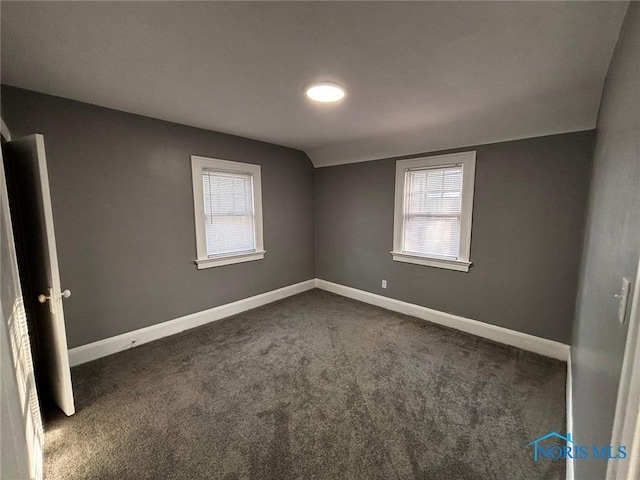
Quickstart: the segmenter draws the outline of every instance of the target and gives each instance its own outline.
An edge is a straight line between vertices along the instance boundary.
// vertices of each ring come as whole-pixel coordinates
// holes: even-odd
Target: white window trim
[[[465,152],[418,158],[406,160],[400,160],[396,162],[396,171],[393,250],[391,252],[394,261],[416,264],[459,271],[468,272],[471,264],[470,255],[471,234],[476,160],[476,151]],[[405,179],[405,171],[412,169],[441,167],[450,165],[463,165],[463,183],[461,217],[460,234],[460,251],[458,259],[441,258],[434,256],[424,256],[402,251],[403,219]]]
[[[202,269],[252,261],[263,259],[265,254],[263,236],[262,200],[261,181],[261,167],[258,165],[198,156],[191,156],[196,238],[196,264],[198,269]],[[253,189],[256,250],[215,256],[208,256],[206,246],[206,234],[204,208],[204,197],[202,175],[203,169],[211,169],[233,173],[251,174],[253,178]]]

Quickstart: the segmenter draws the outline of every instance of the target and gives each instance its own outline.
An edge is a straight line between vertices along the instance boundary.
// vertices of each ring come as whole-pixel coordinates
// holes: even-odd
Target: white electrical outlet
[[[624,324],[626,316],[628,301],[630,290],[631,283],[629,279],[623,277],[622,282],[621,293],[614,296],[619,300],[618,311],[618,318],[621,324]]]
[[[386,289],[387,287],[387,280],[382,280],[382,281],[381,285],[383,289]]]

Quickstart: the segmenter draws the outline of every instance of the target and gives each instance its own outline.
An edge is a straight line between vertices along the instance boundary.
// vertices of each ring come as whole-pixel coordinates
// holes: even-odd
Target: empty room
[[[454,480],[640,480],[640,2],[169,1],[71,2],[4,1],[0,6],[1,204],[0,220],[1,402],[1,480],[395,479]]]

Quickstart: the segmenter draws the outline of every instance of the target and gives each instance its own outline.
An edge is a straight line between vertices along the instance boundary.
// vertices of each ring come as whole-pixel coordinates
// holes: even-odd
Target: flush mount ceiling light
[[[345,94],[344,87],[337,83],[333,82],[322,82],[313,84],[306,89],[306,96],[312,100],[323,103],[327,103],[336,102],[344,98]]]

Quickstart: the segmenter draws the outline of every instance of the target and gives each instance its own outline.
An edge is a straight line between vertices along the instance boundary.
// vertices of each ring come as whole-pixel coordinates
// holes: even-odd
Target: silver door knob
[[[55,315],[56,313],[56,308],[55,303],[57,303],[52,300],[55,298],[53,289],[48,287],[48,291],[49,295],[48,296],[43,294],[38,295],[38,301],[43,304],[49,300],[49,310],[51,314]],[[57,301],[61,301],[60,297]]]
[[[51,295],[49,296],[43,295],[45,294],[39,294],[37,298],[39,302],[40,303],[44,303],[49,300],[51,300]],[[71,296],[71,292],[69,289],[65,289],[65,290],[61,292],[61,298],[68,298]]]

